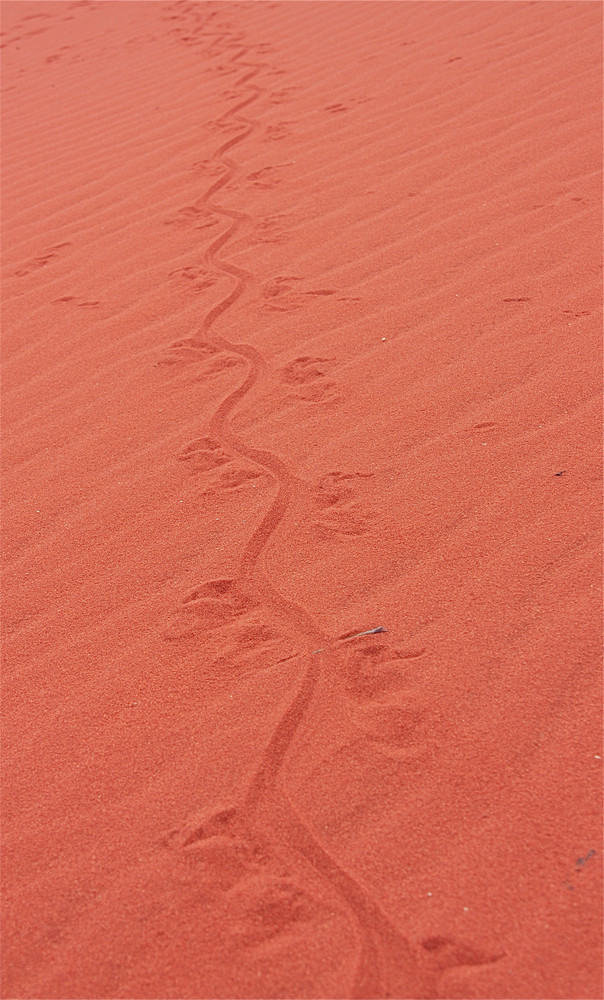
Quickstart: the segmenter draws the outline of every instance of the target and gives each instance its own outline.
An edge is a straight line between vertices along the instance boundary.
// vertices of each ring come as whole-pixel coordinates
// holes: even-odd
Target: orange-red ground
[[[601,995],[600,363],[601,253],[601,3],[502,2],[11,2],[3,4],[3,483],[4,495],[3,994],[4,998],[595,998]]]

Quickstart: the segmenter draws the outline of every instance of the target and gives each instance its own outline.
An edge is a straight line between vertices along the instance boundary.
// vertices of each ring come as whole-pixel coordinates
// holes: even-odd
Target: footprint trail
[[[271,452],[246,445],[229,426],[232,414],[258,382],[269,377],[268,368],[260,353],[250,344],[235,344],[211,332],[217,320],[247,293],[253,276],[225,259],[222,253],[249,217],[221,205],[216,196],[239,174],[239,166],[230,156],[260,125],[240,113],[260,98],[263,89],[254,82],[268,65],[246,61],[248,49],[221,35],[217,44],[236,49],[229,62],[233,71],[245,70],[232,84],[235,90],[248,92],[214,123],[218,129],[235,132],[217,150],[213,159],[222,172],[193,207],[227,220],[229,226],[207,247],[205,263],[215,272],[235,279],[231,291],[204,317],[198,337],[190,340],[190,348],[198,344],[204,351],[221,351],[242,360],[248,368],[243,381],[222,400],[208,423],[207,437],[200,439],[199,451],[210,441],[215,451],[221,448],[250,463],[272,479],[276,492],[269,509],[247,542],[236,578],[228,583],[230,605],[257,601],[280,618],[307,653],[298,657],[300,663],[307,663],[295,697],[277,725],[253,775],[243,801],[197,821],[190,821],[167,836],[165,843],[170,849],[190,852],[202,848],[221,857],[230,850],[233,856],[293,853],[296,869],[302,859],[320,876],[353,927],[358,940],[356,970],[351,993],[353,997],[388,997],[398,987],[415,996],[434,996],[432,978],[421,971],[411,947],[387,917],[370,893],[327,851],[297,811],[279,780],[280,772],[293,747],[323,672],[338,670],[338,652],[329,636],[323,633],[306,610],[285,598],[271,586],[262,571],[262,555],[271,537],[284,518],[302,486],[281,458]],[[203,584],[188,601],[210,597]],[[212,597],[221,597],[215,581]],[[215,608],[212,613],[219,622],[221,613]]]

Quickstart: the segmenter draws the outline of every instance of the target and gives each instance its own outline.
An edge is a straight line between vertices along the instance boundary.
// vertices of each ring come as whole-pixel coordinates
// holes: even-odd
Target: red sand
[[[601,865],[600,583],[601,5],[597,3],[16,3],[3,6],[4,454],[4,998],[410,997],[601,998],[599,870]],[[383,634],[343,638],[382,625]]]

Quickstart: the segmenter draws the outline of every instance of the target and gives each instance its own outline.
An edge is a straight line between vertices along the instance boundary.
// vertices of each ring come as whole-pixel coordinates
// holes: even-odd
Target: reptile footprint
[[[15,276],[22,277],[26,276],[32,272],[47,265],[58,255],[60,251],[73,245],[68,241],[53,246],[44,251],[39,255],[31,260],[14,272]]]
[[[253,186],[262,189],[270,189],[276,186],[280,183],[282,178],[278,168],[268,166],[246,176],[246,180],[250,182]]]
[[[329,378],[326,371],[326,366],[330,365],[334,359],[306,357],[300,357],[295,359],[281,369],[279,375],[282,382],[288,387],[291,398],[313,402],[327,403],[336,401],[340,398],[336,383]]]
[[[251,842],[248,833],[235,808],[226,808],[207,814],[194,814],[181,827],[173,829],[163,839],[163,846],[188,858],[194,862],[203,881],[208,882],[225,892],[231,889],[240,881],[256,871],[263,860],[261,853]]]
[[[243,948],[256,948],[280,936],[304,929],[300,925],[307,925],[314,921],[320,910],[310,895],[288,878],[277,878],[263,874],[239,883],[229,894],[229,898],[238,914],[230,929],[230,933]]]
[[[243,828],[237,809],[230,807],[209,812],[193,813],[183,825],[170,831],[163,840],[163,845],[174,849],[185,849],[214,836],[235,835],[240,836]]]
[[[313,499],[319,515],[316,523],[321,534],[327,536],[335,534],[352,535],[361,535],[370,530],[370,509],[359,494],[359,487],[362,481],[371,478],[371,474],[331,472],[321,478],[315,490]]]
[[[202,292],[216,284],[218,280],[218,276],[215,272],[196,266],[187,266],[170,272],[168,276],[179,279],[179,283],[184,284],[185,287],[196,292]]]
[[[365,639],[355,647],[343,648],[341,652],[342,662],[341,678],[346,695],[355,701],[362,703],[367,702],[400,688],[404,682],[404,674],[402,670],[399,657],[388,645]]]
[[[293,133],[294,129],[294,123],[290,121],[283,121],[275,124],[266,126],[265,131],[265,141],[277,141],[287,137]]]
[[[161,366],[180,366],[188,364],[202,362],[219,353],[219,349],[206,342],[200,341],[193,337],[178,340],[168,347],[156,363]]]
[[[238,467],[233,467],[224,471],[212,485],[204,492],[214,494],[219,490],[234,491],[239,491],[245,487],[251,485],[256,485],[255,480],[268,477],[266,473],[255,468]]]
[[[221,176],[225,174],[225,167],[215,159],[209,158],[196,161],[192,164],[192,169],[200,172],[209,177]]]
[[[218,579],[208,581],[195,588],[184,598],[182,603],[185,611],[203,619],[205,628],[229,623],[252,610],[254,603],[250,598],[240,592],[234,579]]]
[[[431,958],[433,963],[440,971],[461,966],[476,966],[495,963],[505,956],[505,952],[501,950],[486,949],[446,936],[432,936],[424,939],[421,943],[423,949]]]
[[[205,636],[217,629],[227,629],[252,612],[256,605],[254,601],[239,591],[236,581],[232,579],[217,579],[204,582],[194,589],[182,600],[180,608],[171,616],[163,633],[164,640],[171,642],[187,640],[198,640],[201,633]]]
[[[405,759],[416,757],[427,749],[434,743],[434,734],[437,722],[434,717],[434,710],[432,706],[410,695],[402,698],[383,700],[360,707],[355,714],[354,724],[363,732],[364,737],[389,755]]]
[[[210,437],[201,437],[190,442],[182,449],[178,457],[182,461],[189,461],[197,471],[207,471],[230,462],[230,456],[224,452],[219,442]]]
[[[252,238],[253,243],[283,244],[288,238],[288,230],[286,224],[291,217],[290,214],[282,213],[265,217],[258,220],[255,226]]]
[[[200,633],[206,635],[206,644],[209,648],[208,634],[217,629],[229,630],[230,638],[223,632],[222,640],[226,639],[230,654],[236,652],[238,644],[237,634],[232,632],[232,627],[250,620],[250,616],[257,607],[257,602],[242,591],[234,578],[223,578],[207,580],[196,587],[182,600],[180,608],[170,618],[163,634],[167,641],[198,639]]]
[[[304,297],[296,288],[297,283],[303,281],[303,278],[296,276],[277,276],[264,284],[262,290],[264,301],[262,308],[266,311],[274,311],[285,312],[292,311],[302,308],[305,303]]]
[[[203,206],[188,205],[183,207],[173,216],[164,220],[164,224],[181,228],[193,228],[197,230],[201,230],[215,227],[219,222],[218,217]]]
[[[241,357],[226,353],[219,355],[208,364],[203,373],[196,381],[208,378],[221,373],[229,369],[240,366],[245,363]]]
[[[435,735],[443,723],[433,703],[425,698],[421,688],[412,686],[417,675],[410,662],[421,659],[425,652],[424,647],[411,647],[393,650],[388,644],[362,638],[351,648],[342,648],[340,680],[345,694],[352,703],[352,721],[364,740],[382,753],[405,760],[421,755],[435,743]]]

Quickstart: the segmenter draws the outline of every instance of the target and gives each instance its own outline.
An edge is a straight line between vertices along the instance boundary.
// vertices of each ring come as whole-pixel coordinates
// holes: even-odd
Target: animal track
[[[158,365],[181,365],[204,362],[220,353],[220,349],[207,342],[201,341],[193,337],[179,340],[170,345],[157,362]]]
[[[208,158],[195,161],[192,165],[192,169],[201,172],[204,176],[211,177],[215,177],[225,175],[225,167],[218,161],[214,159],[209,159]]]
[[[324,403],[335,402],[340,398],[336,383],[327,376],[325,367],[331,364],[334,359],[315,358],[306,356],[294,359],[280,370],[279,376],[283,384],[288,388],[290,397],[299,400]]]
[[[324,288],[304,290],[299,283],[306,280],[298,276],[278,276],[265,283],[262,288],[262,295],[265,301],[262,306],[263,310],[268,311],[288,312],[297,310],[308,305],[308,297],[327,297],[337,294],[337,289]]]
[[[362,733],[362,738],[381,752],[396,758],[407,760],[423,753],[434,744],[434,734],[441,722],[432,705],[409,686],[415,672],[411,673],[406,662],[420,659],[425,653],[425,647],[411,647],[395,650],[386,643],[372,641],[363,636],[350,646],[342,646],[339,652],[341,666],[340,677],[343,692],[352,704],[353,725]]]
[[[320,515],[317,523],[323,534],[336,533],[350,535],[358,535],[366,533],[371,528],[367,506],[357,498],[358,488],[363,480],[370,479],[372,474],[331,472],[321,477],[313,494],[314,503]]]
[[[449,937],[441,936],[432,936],[424,939],[421,943],[423,948],[434,960],[436,965],[442,970],[462,966],[476,966],[494,963],[505,956],[505,951],[488,951]]]
[[[240,883],[230,894],[231,900],[242,913],[231,928],[231,932],[240,945],[250,948],[259,946],[293,930],[300,924],[310,923],[317,915],[318,909],[317,905],[308,894],[288,878],[269,878],[265,875]]]
[[[195,638],[201,633],[205,634],[217,629],[222,629],[237,623],[242,617],[250,614],[256,606],[255,602],[239,590],[237,583],[234,579],[218,579],[208,581],[195,588],[183,599],[180,609],[172,618],[164,632],[164,637],[168,642]]]
[[[377,697],[401,688],[403,681],[401,669],[399,664],[400,656],[392,652],[386,644],[365,641],[349,648],[343,647],[340,653],[342,665],[342,680],[345,692],[348,697],[359,702],[370,701]]]
[[[284,850],[293,857],[292,869],[298,874],[302,862],[311,865],[317,879],[336,895],[347,920],[352,916],[358,929],[359,948],[355,961],[354,996],[393,996],[383,956],[396,951],[397,961],[413,972],[415,960],[404,938],[396,931],[373,898],[322,845],[282,791],[278,776],[325,667],[322,658],[304,655],[299,683],[288,708],[280,714],[238,809],[230,808],[195,817],[166,838],[164,846],[177,852],[186,864],[196,864],[204,884],[223,894],[231,909],[230,927],[238,945],[258,949],[314,919],[320,908],[283,865]],[[307,650],[328,642],[307,612],[271,588],[258,572],[258,561],[268,541],[287,512],[297,484],[282,458],[240,442],[229,424],[231,414],[262,374],[265,363],[251,344],[239,348],[217,338],[214,343],[193,337],[173,343],[160,363],[174,366],[204,361],[203,379],[234,364],[246,364],[246,375],[222,398],[209,422],[210,435],[187,444],[179,456],[212,476],[208,492],[243,489],[265,474],[279,486],[260,524],[252,533],[242,555],[239,576],[205,580],[189,592],[163,634],[168,641],[193,641],[204,693],[214,685],[227,685],[230,678],[295,659],[302,644]],[[212,23],[211,41],[201,38],[206,57],[214,59],[222,49],[225,61],[212,67],[213,74],[235,75],[236,106],[207,125],[224,136],[213,162],[199,161],[196,169],[214,179],[196,204],[186,206],[165,224],[185,228],[221,227],[205,254],[214,271],[230,276],[231,292],[204,316],[203,333],[250,287],[249,275],[224,259],[225,247],[248,216],[217,203],[217,193],[239,185],[231,151],[261,126],[238,113],[261,95],[263,87],[249,81],[262,72],[262,83],[286,71],[247,61],[251,54],[229,27],[211,21],[216,11],[197,17],[198,6],[190,4],[172,7],[186,16],[175,30],[182,44],[196,44],[194,36]],[[320,480],[315,496],[319,530],[356,534],[368,529],[369,518],[358,492],[363,475],[334,472]],[[329,377],[331,359],[298,356],[277,373],[284,392],[293,402],[331,403],[339,398],[337,386]],[[351,699],[367,744],[379,739],[380,751],[399,753],[400,726],[379,711],[387,711],[391,688],[384,669],[381,681],[362,681],[373,699]],[[305,288],[302,277],[280,276],[265,284],[259,308],[280,313],[296,309],[337,293],[334,288]],[[284,163],[257,169],[245,178],[249,187],[268,190],[282,182]],[[280,242],[284,237],[281,217],[272,216],[256,225],[256,242]],[[282,138],[290,123],[281,121],[265,130],[265,139]],[[206,281],[205,275],[182,268],[174,277],[192,283]],[[283,617],[289,621],[288,636],[280,628]],[[268,846],[277,840],[281,860],[277,864],[275,848]],[[344,106],[332,105],[330,111],[345,110]],[[276,805],[278,821],[270,820]]]
[[[206,690],[227,688],[235,681],[247,676],[254,676],[296,656],[297,651],[291,637],[286,634],[278,627],[266,622],[266,617],[259,605],[254,605],[248,613],[236,618],[219,630],[208,633],[203,627],[203,622],[189,622],[187,632],[187,623],[175,621],[172,628],[165,636],[168,641],[188,640],[203,635],[204,657],[203,679]]]
[[[271,189],[278,185],[282,180],[280,171],[277,167],[268,166],[246,176],[246,180],[250,182],[253,186],[262,189]]]
[[[360,707],[355,715],[355,725],[362,730],[366,738],[394,756],[414,756],[426,750],[432,741],[434,726],[433,714],[428,705],[423,705],[409,698],[401,702],[397,701],[389,702],[384,699],[378,703]]]
[[[216,215],[203,206],[189,205],[178,210],[177,214],[164,220],[164,225],[174,226],[178,228],[192,228],[196,230],[202,230],[216,227],[220,223]]]
[[[241,132],[245,125],[237,120],[220,118],[206,122],[206,126],[212,130],[225,134],[232,134],[236,132]]]
[[[226,76],[231,75],[237,71],[237,66],[227,63],[225,63],[215,66],[214,70],[218,75],[222,76]]]
[[[73,245],[71,242],[67,241],[53,246],[44,251],[39,255],[31,260],[14,272],[15,276],[22,277],[26,276],[32,272],[45,266],[51,262],[62,250]]]
[[[234,492],[252,484],[259,478],[268,478],[266,471],[257,467],[245,467],[240,464],[234,464],[232,455],[225,451],[220,442],[210,436],[204,436],[190,442],[179,452],[178,459],[190,463],[195,472],[207,472],[218,469],[228,464],[229,468],[224,471],[202,492],[207,495],[214,495],[220,491],[229,491]]]
[[[205,815],[192,816],[182,828],[173,830],[163,839],[163,845],[194,865],[199,878],[210,895],[222,896],[228,904],[230,917],[226,930],[239,947],[256,948],[315,919],[321,912],[319,905],[308,893],[297,885],[291,875],[267,848],[251,832],[235,808],[227,808]]]
[[[253,232],[252,239],[253,243],[283,244],[288,238],[287,228],[285,224],[289,219],[289,215],[283,214],[272,215],[259,220],[256,224]]]
[[[74,296],[63,296],[53,301],[53,304],[66,303],[70,303],[79,308],[98,308],[100,304],[99,300],[89,301],[79,299]]]
[[[255,603],[239,591],[237,583],[234,579],[226,578],[208,581],[193,589],[183,600],[182,604],[187,610],[210,620],[222,623],[238,617],[252,609]]]
[[[241,467],[225,470],[213,486],[204,492],[213,494],[218,490],[234,491],[239,490],[260,478],[266,478],[266,473],[256,468],[244,468]]]
[[[288,384],[296,386],[305,385],[309,383],[325,377],[324,366],[332,363],[334,359],[303,356],[295,359],[281,369],[281,377],[282,381]]]
[[[306,279],[293,275],[281,275],[266,282],[262,287],[262,296],[264,300],[261,308],[266,312],[294,312],[309,305],[309,298],[314,297],[322,298],[337,294],[337,288],[312,288],[306,289],[301,285]]]
[[[230,461],[230,456],[226,454],[219,442],[209,437],[202,437],[191,442],[183,448],[178,457],[182,461],[190,461],[198,471],[206,471],[225,464]]]
[[[196,292],[201,292],[215,285],[219,277],[216,272],[197,266],[186,266],[169,272],[169,276],[177,279],[181,282],[185,282],[187,287]]]
[[[186,849],[192,847],[197,847],[211,838],[218,837],[240,838],[245,828],[237,810],[233,806],[208,813],[197,813],[188,818],[185,824],[169,832],[164,839],[163,844],[173,849]]]
[[[267,612],[252,598],[238,592],[234,580],[220,581],[209,582],[188,595],[178,611],[169,618],[163,633],[164,639],[170,643],[203,644],[203,662],[200,676],[208,697],[215,691],[227,689],[233,682],[247,676],[253,676],[297,655],[295,640],[283,631],[279,623],[273,624],[267,617]],[[220,585],[226,589],[220,593]]]
[[[265,141],[278,141],[291,135],[294,131],[294,122],[288,121],[284,121],[272,125],[266,126],[264,137]]]
[[[209,363],[205,369],[203,374],[200,378],[207,378],[221,373],[229,369],[243,365],[242,358],[227,354],[221,354]]]
[[[290,311],[300,308],[304,304],[304,300],[291,294],[295,291],[297,283],[304,279],[296,276],[278,276],[265,283],[262,288],[262,295],[265,300],[264,309],[275,311]]]
[[[263,863],[264,857],[259,848],[253,845],[246,827],[236,809],[226,808],[207,814],[193,814],[182,827],[171,830],[163,839],[163,846],[192,860],[201,869],[200,876],[224,892],[230,890],[241,880],[256,872]]]
[[[274,91],[270,94],[268,99],[271,104],[281,104],[286,103],[291,100],[291,99],[294,94],[299,92],[300,88],[298,87],[291,87],[287,88],[283,88],[277,91]]]

